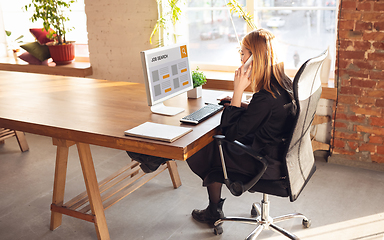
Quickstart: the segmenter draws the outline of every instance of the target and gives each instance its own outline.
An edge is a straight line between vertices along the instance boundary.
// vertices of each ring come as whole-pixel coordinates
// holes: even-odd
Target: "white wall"
[[[0,57],[7,57],[7,47],[6,38],[3,19],[4,18],[0,17]],[[0,5],[0,16],[2,16],[3,15],[2,10],[1,3]]]
[[[156,0],[85,0],[85,10],[87,17],[88,40],[90,56],[90,60],[93,70],[93,74],[90,78],[106,79],[114,81],[143,82],[143,76],[140,55],[140,51],[152,48],[149,42],[149,37],[157,19],[157,5]]]

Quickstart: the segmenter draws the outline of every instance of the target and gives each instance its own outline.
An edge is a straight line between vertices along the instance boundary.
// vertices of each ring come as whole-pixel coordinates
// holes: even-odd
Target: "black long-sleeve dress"
[[[250,103],[247,109],[233,106],[226,107],[223,112],[220,126],[223,134],[230,140],[238,140],[244,144],[249,145],[264,156],[268,161],[269,166],[261,179],[272,180],[276,180],[282,178],[282,155],[285,149],[284,142],[291,130],[292,126],[292,116],[290,112],[290,108],[285,107],[292,101],[289,95],[279,84],[273,76],[271,82],[274,96],[266,90],[262,90],[254,94]],[[218,147],[215,141],[214,141],[186,160],[192,171],[200,177],[203,181],[204,186],[208,185],[213,182],[223,182],[223,176]],[[237,180],[245,182],[249,181],[259,171],[260,167],[259,163],[247,155],[243,153],[238,149],[224,144],[225,152],[225,157],[228,174],[231,180]]]

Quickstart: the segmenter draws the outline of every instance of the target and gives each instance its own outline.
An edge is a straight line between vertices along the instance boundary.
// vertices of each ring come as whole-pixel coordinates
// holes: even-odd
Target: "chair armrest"
[[[259,180],[262,176],[266,170],[268,166],[268,163],[266,159],[261,155],[257,152],[253,150],[250,146],[245,145],[240,142],[236,140],[234,141],[230,141],[226,139],[224,135],[216,135],[212,137],[218,142],[219,146],[221,146],[222,142],[225,142],[231,145],[238,147],[247,154],[251,156],[257,161],[261,163],[263,167],[262,168],[258,174],[248,182],[249,183],[243,184],[242,182],[236,181],[238,182],[233,182],[232,183],[230,179],[224,179],[224,182],[234,196],[240,196],[243,192],[247,191],[253,187]],[[225,164],[225,161],[222,155],[223,171],[225,171],[224,176],[227,176]]]

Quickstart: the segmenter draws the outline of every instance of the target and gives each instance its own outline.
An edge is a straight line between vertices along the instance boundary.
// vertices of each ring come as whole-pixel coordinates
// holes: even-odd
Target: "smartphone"
[[[253,56],[251,53],[251,55],[248,59],[244,64],[244,71],[245,73],[252,62],[253,60]]]

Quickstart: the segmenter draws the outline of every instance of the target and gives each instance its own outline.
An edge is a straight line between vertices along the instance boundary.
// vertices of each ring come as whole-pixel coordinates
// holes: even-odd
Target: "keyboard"
[[[208,104],[203,107],[192,113],[180,119],[181,122],[197,124],[205,120],[223,109],[223,106],[221,105],[212,104]]]

